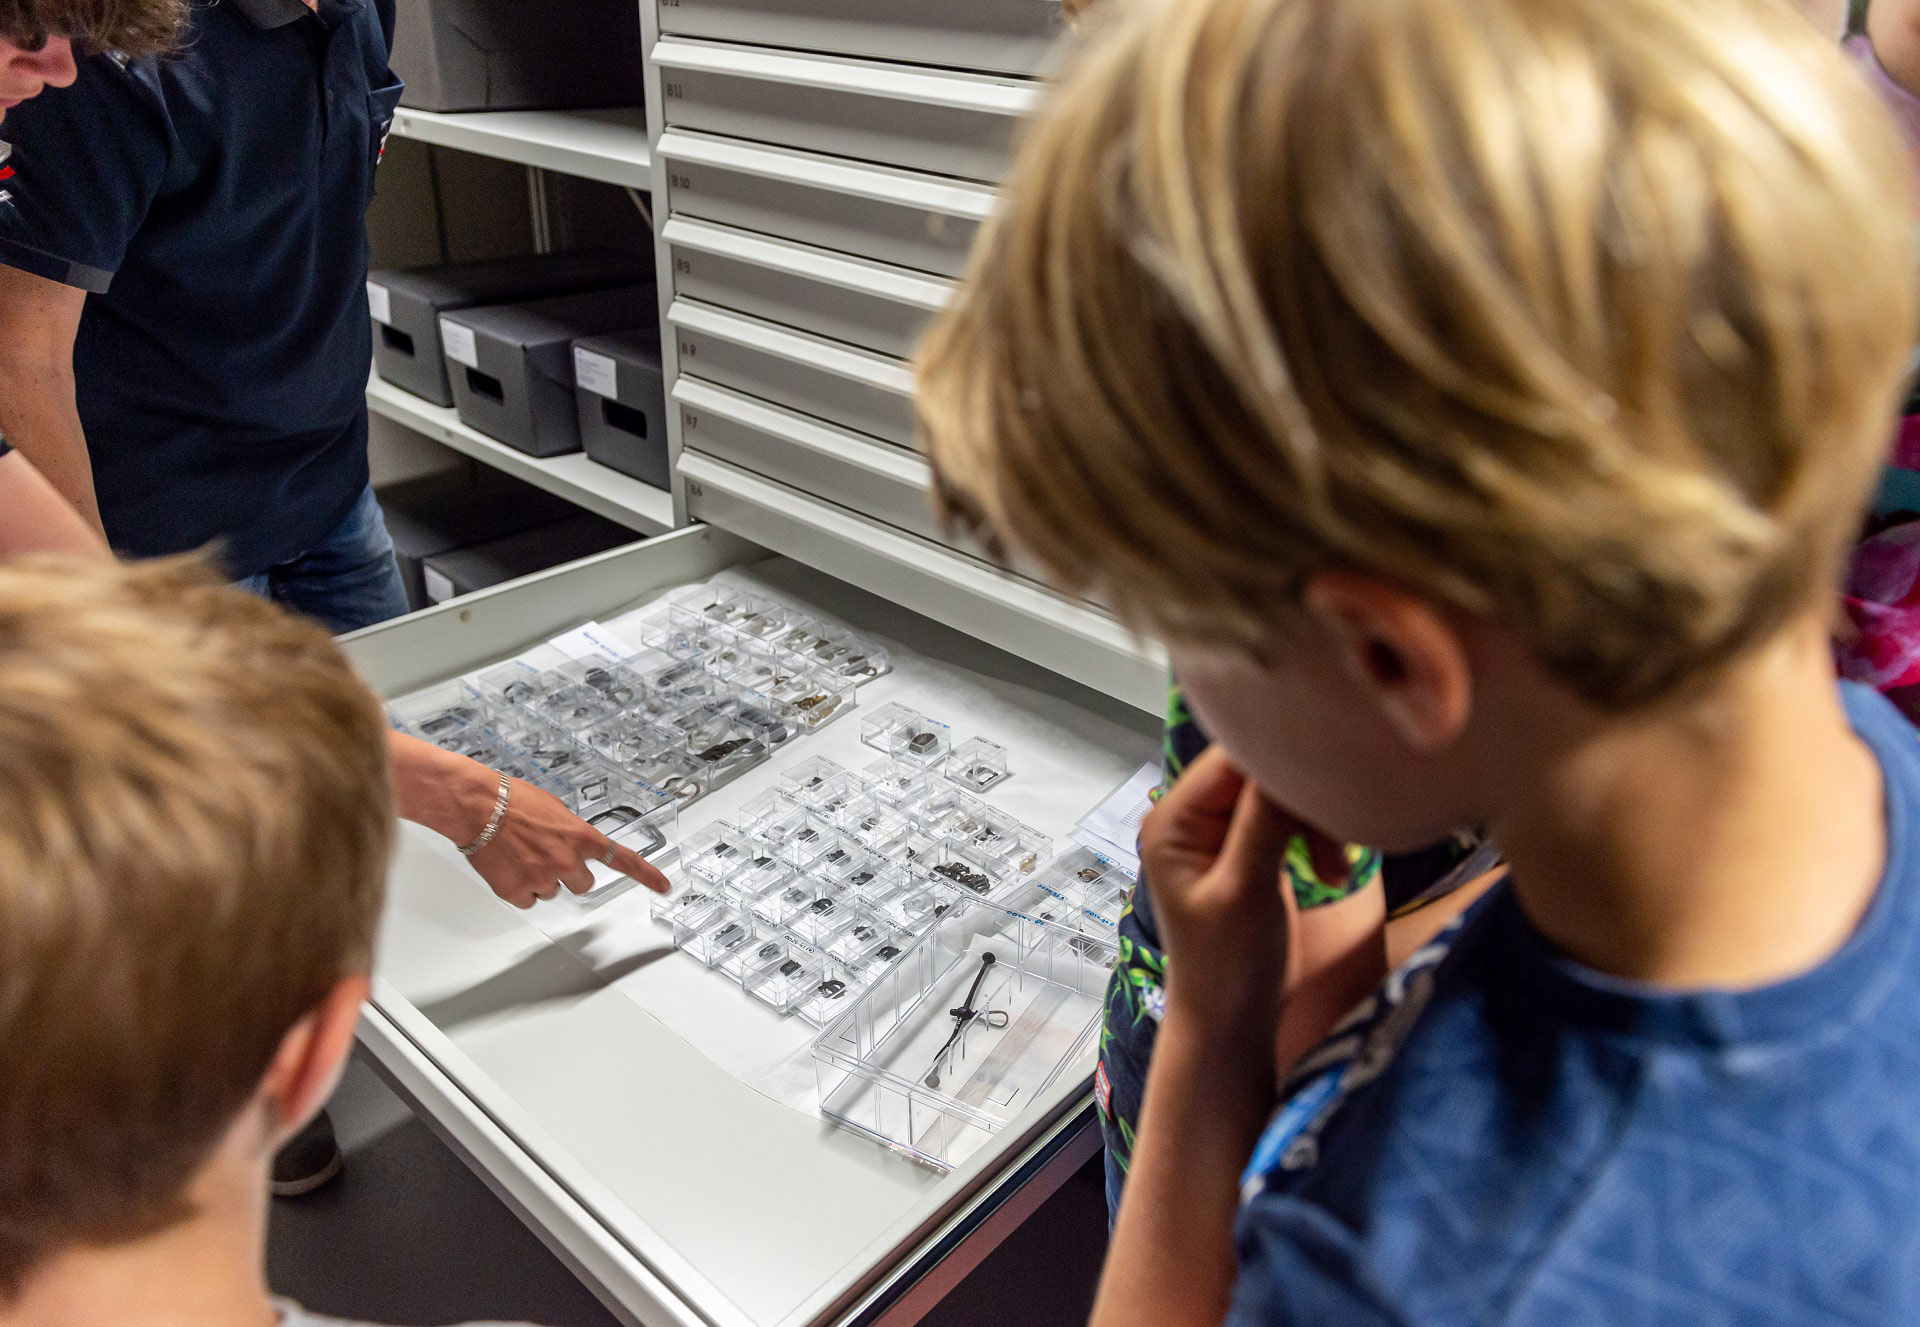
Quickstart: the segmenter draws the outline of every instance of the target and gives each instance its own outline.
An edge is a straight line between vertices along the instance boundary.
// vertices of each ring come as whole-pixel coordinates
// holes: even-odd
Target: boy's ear
[[[261,1084],[261,1097],[272,1112],[272,1125],[280,1139],[291,1136],[320,1110],[335,1087],[351,1050],[362,1007],[370,993],[370,979],[363,974],[340,979],[316,1008],[287,1032]]]
[[[1473,675],[1464,640],[1444,613],[1426,600],[1374,578],[1351,572],[1329,571],[1310,577],[1303,596],[1304,609],[1324,632],[1347,672],[1371,698],[1406,742],[1418,750],[1437,750],[1457,740],[1466,728],[1473,701]]]

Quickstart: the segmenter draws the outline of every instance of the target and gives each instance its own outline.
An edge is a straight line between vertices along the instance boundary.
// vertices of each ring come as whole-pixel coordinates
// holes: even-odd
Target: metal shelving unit
[[[581,452],[542,460],[493,440],[461,423],[454,409],[439,407],[375,377],[370,381],[367,396],[369,409],[466,455],[552,493],[576,505],[646,535],[658,535],[674,528],[671,494],[594,462]]]
[[[396,136],[634,189],[650,189],[652,182],[653,158],[645,116],[639,108],[590,111],[504,111],[449,114],[402,108],[397,112],[391,132]]]

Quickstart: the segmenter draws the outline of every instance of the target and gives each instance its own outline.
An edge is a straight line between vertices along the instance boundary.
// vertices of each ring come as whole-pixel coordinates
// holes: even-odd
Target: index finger
[[[638,881],[647,888],[658,894],[667,894],[671,887],[663,872],[633,850],[608,838],[607,845],[611,850],[611,857],[607,864],[613,869]]]

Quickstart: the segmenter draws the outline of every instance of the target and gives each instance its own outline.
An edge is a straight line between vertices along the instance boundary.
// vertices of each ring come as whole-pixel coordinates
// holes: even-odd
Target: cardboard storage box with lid
[[[533,456],[548,457],[581,450],[572,347],[578,338],[638,330],[657,320],[655,288],[649,283],[509,305],[474,308],[441,315],[441,337],[459,417],[468,427]]]
[[[454,404],[437,323],[441,313],[568,294],[651,280],[652,263],[645,257],[609,250],[590,250],[398,270],[377,270],[369,274],[368,295],[374,323],[374,364],[381,379],[443,407]]]
[[[578,417],[584,449],[592,460],[663,489],[669,486],[665,385],[658,328],[648,327],[636,332],[577,340],[573,347]]]

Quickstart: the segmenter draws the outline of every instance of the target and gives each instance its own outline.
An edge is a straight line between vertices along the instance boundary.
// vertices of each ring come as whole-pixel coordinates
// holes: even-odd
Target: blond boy
[[[10,1327],[310,1327],[314,1320],[268,1297],[263,1268],[268,1172],[275,1149],[321,1107],[349,1051],[363,998],[394,824],[382,713],[324,631],[179,560],[130,566],[49,560],[0,566],[0,1155],[0,1324]]]
[[[1792,1323],[1920,1322],[1920,749],[1885,701],[1834,681],[1827,641],[1839,568],[1873,482],[1915,330],[1913,247],[1899,141],[1831,43],[1778,0],[1132,0],[1113,9],[1029,136],[961,299],[923,350],[922,416],[946,509],[1167,641],[1195,712],[1217,741],[1150,818],[1142,845],[1169,954],[1166,1009],[1096,1322],[1112,1324]],[[1299,826],[1392,850],[1485,823],[1513,875],[1300,1061],[1274,1051],[1297,933],[1280,856]]]

